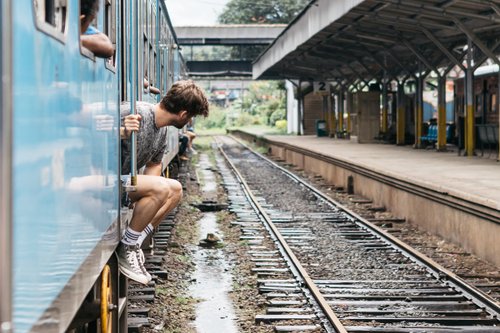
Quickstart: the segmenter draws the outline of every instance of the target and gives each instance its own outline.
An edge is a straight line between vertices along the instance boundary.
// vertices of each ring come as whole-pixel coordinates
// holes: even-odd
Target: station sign
[[[326,81],[314,81],[313,84],[313,91],[315,94],[322,95],[329,95],[330,93],[330,84]]]

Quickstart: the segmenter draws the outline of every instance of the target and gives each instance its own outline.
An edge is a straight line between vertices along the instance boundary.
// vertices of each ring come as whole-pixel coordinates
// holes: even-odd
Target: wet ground
[[[236,315],[229,294],[232,290],[232,281],[231,268],[224,255],[223,244],[223,236],[217,225],[217,215],[213,212],[205,212],[198,221],[199,229],[198,239],[202,245],[192,247],[193,261],[196,268],[192,276],[193,283],[189,289],[191,297],[199,300],[196,306],[196,319],[194,324],[197,333],[239,332],[235,323]],[[200,158],[198,175],[200,179],[202,201],[217,199],[217,186],[215,176],[211,168],[211,164],[207,155],[203,153]],[[211,238],[207,243],[206,238]]]

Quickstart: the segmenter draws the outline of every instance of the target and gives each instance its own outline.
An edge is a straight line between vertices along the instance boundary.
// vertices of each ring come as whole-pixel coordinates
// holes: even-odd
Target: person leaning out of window
[[[81,0],[80,16],[81,34],[80,38],[81,42],[81,45],[93,53],[97,57],[108,58],[113,56],[115,50],[112,43],[106,34],[103,33],[91,25],[91,23],[95,18],[99,9],[99,0]]]

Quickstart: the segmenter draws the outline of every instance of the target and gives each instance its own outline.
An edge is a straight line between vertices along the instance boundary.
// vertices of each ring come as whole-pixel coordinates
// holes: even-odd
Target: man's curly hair
[[[209,110],[209,104],[205,94],[202,89],[191,80],[185,80],[176,82],[162,99],[160,103],[162,107],[172,114],[177,114],[185,109],[190,117],[201,115],[205,117],[208,116]]]

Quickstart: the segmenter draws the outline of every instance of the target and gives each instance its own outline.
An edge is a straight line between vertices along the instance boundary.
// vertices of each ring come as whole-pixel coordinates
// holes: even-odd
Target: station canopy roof
[[[338,81],[343,84],[350,84],[356,81],[367,81],[375,78],[379,79],[385,75],[389,78],[404,77],[418,71],[441,70],[455,66],[463,67],[468,37],[473,41],[474,58],[476,63],[483,62],[488,58],[495,58],[498,64],[497,49],[500,45],[500,0],[312,0],[307,7],[274,41],[253,63],[253,79],[293,79]]]

